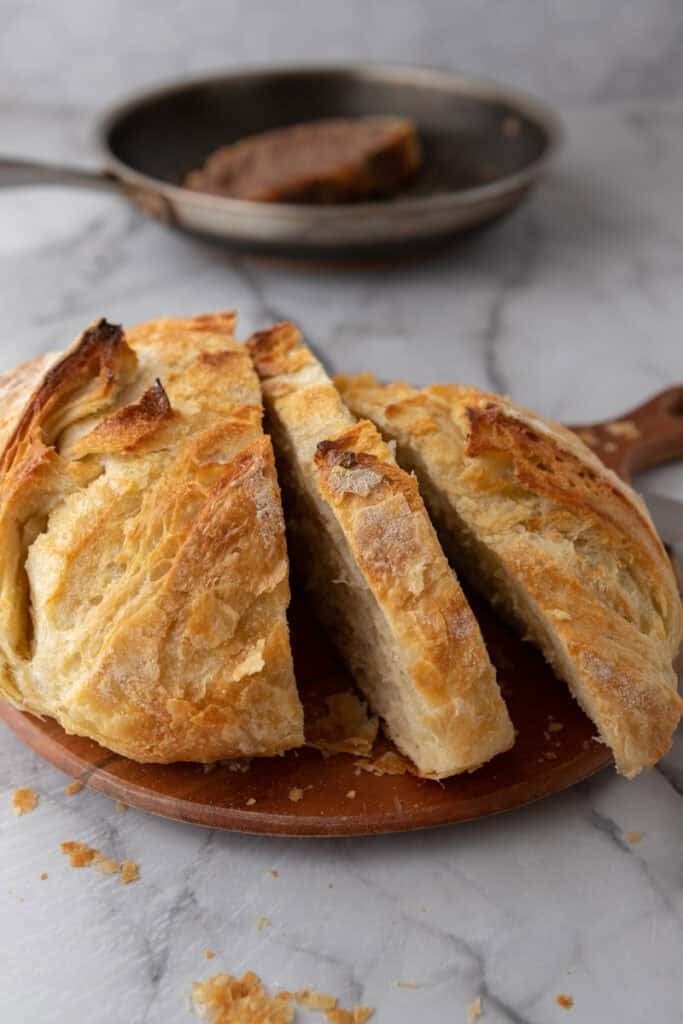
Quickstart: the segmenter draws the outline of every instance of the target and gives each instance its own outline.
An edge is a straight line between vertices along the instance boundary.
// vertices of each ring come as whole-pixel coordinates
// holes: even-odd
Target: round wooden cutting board
[[[0,702],[0,716],[21,739],[55,766],[96,790],[132,806],[173,819],[221,829],[289,836],[347,836],[403,831],[466,821],[521,806],[582,781],[611,762],[609,751],[594,739],[595,729],[534,648],[522,641],[475,597],[470,595],[518,735],[514,748],[473,773],[438,782],[422,780],[408,773],[377,776],[360,768],[356,757],[344,754],[324,758],[316,749],[304,748],[276,758],[252,760],[246,771],[236,771],[234,763],[208,768],[192,764],[162,766],[138,764],[105,750],[93,741],[66,734],[53,720],[40,720]],[[615,422],[575,428],[600,456],[626,478],[640,469],[683,455],[683,387],[666,392]],[[351,689],[351,680],[335,659],[325,637],[303,600],[296,593],[289,612],[297,680],[305,705],[314,706],[327,694]],[[390,746],[380,738],[372,760]]]

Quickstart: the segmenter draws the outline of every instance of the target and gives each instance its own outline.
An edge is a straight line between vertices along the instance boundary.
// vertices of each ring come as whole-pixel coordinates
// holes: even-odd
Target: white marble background
[[[555,101],[567,120],[568,143],[557,166],[532,201],[500,225],[422,262],[362,271],[296,270],[232,256],[220,247],[179,236],[141,219],[119,199],[55,189],[0,192],[0,370],[47,348],[59,347],[99,314],[123,321],[237,306],[244,333],[276,317],[294,317],[335,368],[390,370],[419,382],[448,377],[505,390],[544,413],[570,421],[609,417],[683,376],[683,6],[675,0],[550,2],[532,0],[286,2],[35,2],[0,0],[0,148],[7,153],[93,162],[92,123],[101,105],[139,86],[237,63],[311,59],[398,59],[456,68],[499,78]],[[85,791],[67,799],[62,776],[0,730],[0,1014],[2,1024],[84,1021],[94,1024],[182,1024],[191,1020],[186,1001],[192,980],[220,970],[254,969],[271,985],[314,986],[377,1008],[377,1024],[464,1022],[466,1004],[481,994],[487,1024],[683,1022],[683,742],[680,738],[659,769],[629,784],[608,773],[553,800],[498,819],[412,836],[328,842],[281,841],[212,833],[156,820]],[[65,838],[84,840],[117,857],[139,860],[142,879],[127,888],[94,872],[70,870],[57,848]],[[42,797],[34,814],[15,820],[9,798],[17,785],[33,785]],[[683,498],[683,471],[675,467],[655,475],[657,486]],[[559,991],[574,996],[569,1012],[554,1004]],[[270,916],[272,927],[257,931],[257,915]],[[644,833],[637,846],[624,839],[629,830]],[[218,953],[209,965],[201,955],[207,945]]]

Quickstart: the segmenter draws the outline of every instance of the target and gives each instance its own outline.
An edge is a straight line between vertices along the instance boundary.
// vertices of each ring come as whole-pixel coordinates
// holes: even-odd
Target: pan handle
[[[120,192],[124,189],[121,181],[107,170],[92,170],[44,163],[37,161],[8,158],[0,158],[0,187],[8,187],[28,185],[42,185],[51,184]]]

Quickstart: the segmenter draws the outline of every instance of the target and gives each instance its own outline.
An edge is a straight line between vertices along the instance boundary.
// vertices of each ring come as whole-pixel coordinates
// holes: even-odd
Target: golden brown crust
[[[569,430],[543,420],[506,399],[468,387],[438,386],[419,391],[401,382],[382,387],[369,375],[338,379],[338,386],[354,412],[370,417],[398,446],[399,459],[417,471],[435,518],[454,540],[453,555],[456,561],[468,545],[486,559],[488,555],[517,590],[526,611],[516,613],[533,635],[531,615],[540,619],[546,640],[538,642],[613,749],[618,769],[628,776],[657,761],[668,749],[682,709],[671,664],[681,638],[681,604],[671,566],[642,501]]]
[[[377,430],[367,421],[356,422],[292,324],[280,324],[251,338],[248,345],[261,379],[283,481],[291,500],[290,521],[293,558],[298,551],[304,575],[315,589],[316,605],[371,703],[387,722],[392,739],[415,761],[421,774],[446,775],[473,768],[512,744],[513,732],[475,619],[440,548],[413,478],[399,468]]]
[[[247,352],[232,338],[233,314],[216,314],[204,317],[158,321],[124,332],[100,320],[39,379],[22,412],[8,374],[0,382],[11,395],[17,419],[13,429],[6,427],[0,493],[0,693],[20,707],[57,718],[67,731],[89,736],[116,751],[142,761],[213,760],[225,757],[274,754],[303,742],[302,713],[295,689],[285,614],[289,593],[283,519],[271,445],[262,433],[259,387]],[[35,366],[17,372],[22,384],[33,379]]]

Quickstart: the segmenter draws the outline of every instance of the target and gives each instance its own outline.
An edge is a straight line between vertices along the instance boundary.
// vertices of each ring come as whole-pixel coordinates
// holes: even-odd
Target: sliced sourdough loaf
[[[681,603],[671,567],[642,501],[569,430],[543,420],[506,399],[468,387],[446,386],[417,390],[402,383],[380,386],[371,375],[337,378],[337,386],[352,411],[375,422],[387,439],[395,440],[398,464],[416,473],[424,497],[452,562],[539,647],[599,730],[600,737],[611,747],[618,770],[630,778],[658,760],[667,750],[683,709],[671,663],[681,639]]]
[[[164,762],[276,754],[303,743],[303,716],[295,685],[286,617],[289,591],[284,522],[270,439],[263,435],[260,388],[247,351],[233,339],[234,315],[227,313],[183,319],[163,319],[125,331],[102,320],[86,330],[62,357],[43,358],[0,376],[0,696],[20,708],[57,718],[66,731],[92,738],[112,750],[139,761]]]
[[[285,322],[253,336],[248,345],[261,381],[285,502],[289,539],[295,570],[312,596],[314,607],[373,708],[383,717],[389,735],[424,776],[443,777],[475,768],[513,744],[513,730],[476,621],[440,547],[413,477],[401,470],[375,427],[366,421],[356,422],[294,326]]]

